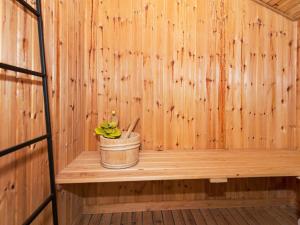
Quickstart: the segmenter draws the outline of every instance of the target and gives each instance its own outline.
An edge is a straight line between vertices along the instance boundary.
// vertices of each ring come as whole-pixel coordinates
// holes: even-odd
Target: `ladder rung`
[[[25,221],[24,223],[23,221],[23,225],[28,225],[32,223],[32,222],[42,211],[49,203],[53,199],[53,195],[51,193],[51,195],[47,197],[37,209],[35,209],[35,210]]]
[[[0,157],[1,157],[10,153],[12,153],[18,150],[31,145],[35,143],[39,142],[46,139],[48,136],[49,135],[44,135],[33,139],[20,144],[15,146],[13,146],[4,150],[0,151]]]
[[[31,75],[41,77],[43,77],[43,74],[40,72],[38,72],[30,70],[24,68],[18,67],[11,65],[3,63],[0,63],[0,68],[7,70],[9,70],[22,73]]]
[[[17,2],[19,2],[21,4],[27,9],[31,12],[36,16],[39,17],[40,15],[37,10],[36,10],[29,4],[25,1],[23,0],[17,0]]]

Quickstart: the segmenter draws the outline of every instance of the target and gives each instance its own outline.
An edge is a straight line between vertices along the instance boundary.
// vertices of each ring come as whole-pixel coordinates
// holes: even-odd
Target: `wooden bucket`
[[[137,164],[139,159],[140,136],[138,133],[132,132],[129,138],[110,139],[100,136],[100,142],[101,162],[104,168],[117,169],[127,168],[133,166]]]

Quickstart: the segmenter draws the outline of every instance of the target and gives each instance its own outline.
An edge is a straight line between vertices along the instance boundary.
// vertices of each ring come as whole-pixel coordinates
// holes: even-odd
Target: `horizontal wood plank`
[[[71,163],[57,175],[56,181],[58,184],[79,183],[91,183],[135,181],[168,180],[191,179],[206,179],[254,177],[265,177],[300,176],[300,151],[295,151],[277,150],[271,152],[263,150],[243,151],[194,151],[185,152],[175,151],[166,151],[162,152],[156,151],[142,151],[140,154],[140,161],[136,166],[126,169],[106,169],[101,166],[100,161],[100,153],[97,151],[86,151],[82,153]]]

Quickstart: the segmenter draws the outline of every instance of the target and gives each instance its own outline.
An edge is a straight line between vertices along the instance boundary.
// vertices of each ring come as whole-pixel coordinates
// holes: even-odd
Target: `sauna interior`
[[[298,224],[300,201],[300,0],[37,0],[0,0],[0,157],[0,225],[36,224],[41,225],[123,225],[127,224],[204,225],[289,225]],[[114,110],[119,127],[125,133],[132,121],[139,118],[134,131],[139,134],[141,142],[138,165],[125,169],[106,169],[101,163],[99,136],[95,136],[95,128],[102,122],[111,118]]]

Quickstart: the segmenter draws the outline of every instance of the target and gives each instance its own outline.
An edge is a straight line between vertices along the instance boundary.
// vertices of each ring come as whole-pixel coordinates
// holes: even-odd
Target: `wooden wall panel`
[[[45,35],[47,70],[49,78],[49,89],[56,171],[60,170],[83,150],[83,141],[80,137],[82,128],[81,92],[82,86],[82,47],[83,37],[81,28],[84,15],[79,1],[66,1],[42,1],[45,29]],[[49,193],[49,186],[46,142],[42,142],[20,152],[0,159],[0,224],[19,225],[41,202]],[[0,105],[1,121],[0,149],[19,143],[45,133],[43,101],[41,79],[31,78],[27,75],[0,70]],[[40,71],[37,25],[35,18],[25,13],[20,5],[15,0],[2,0],[0,4],[0,61]],[[60,224],[69,225],[80,213],[82,209],[82,202],[79,196],[80,190],[75,186],[70,186],[65,189],[58,190]],[[51,206],[45,211],[34,224],[51,224]]]
[[[52,1],[51,3],[45,0],[45,10],[49,13],[44,15],[45,21],[45,32],[46,42],[48,42],[47,53],[48,70],[51,96],[52,124],[55,148],[55,156],[56,170],[59,171],[74,159],[83,149],[83,141],[81,137],[82,123],[81,93],[82,87],[82,76],[83,68],[82,63],[83,49],[81,44],[83,41],[82,22],[84,19],[84,13],[81,6],[81,1]],[[58,195],[59,203],[59,217],[61,224],[71,224],[77,218],[81,211],[82,201],[78,195],[81,193],[80,189],[72,185],[63,189],[59,187]],[[49,4],[48,8],[46,4]]]
[[[298,35],[297,39],[298,43],[298,49],[297,56],[298,60],[297,67],[297,100],[296,104],[297,114],[297,149],[300,149],[300,62],[299,64],[300,56],[300,21],[298,21]],[[300,181],[298,178],[294,185],[293,185],[295,193],[298,206],[299,208],[300,206]]]
[[[20,224],[40,203],[49,191],[49,186],[46,161],[47,157],[45,149],[45,142],[43,142],[1,159],[1,217],[5,224]],[[1,105],[0,110],[2,115],[1,118],[2,129],[1,136],[1,149],[27,140],[44,133],[45,129],[43,118],[43,104],[33,104],[42,101],[42,93],[41,80],[28,78],[28,76],[11,72],[6,73],[2,69],[1,74]],[[34,44],[37,39],[36,21],[30,16],[26,15],[18,5],[11,1],[1,1],[1,62],[4,62],[37,70],[39,67],[37,49],[38,45]],[[49,210],[47,210],[43,217],[39,218],[38,222],[46,224],[47,220],[45,220],[49,214]],[[26,163],[30,160],[31,163]]]
[[[141,119],[136,130],[142,134],[143,150],[188,149],[241,149],[256,148],[260,149],[283,148],[295,150],[297,146],[296,127],[296,114],[297,24],[249,0],[195,0],[191,1],[181,0],[146,0],[140,1],[124,0],[102,1],[85,1],[84,48],[84,83],[83,94],[85,122],[84,133],[84,150],[96,150],[98,141],[93,134],[94,127],[101,121],[110,117],[111,110],[116,110],[120,118],[121,127],[125,128],[138,115]],[[232,181],[225,185],[212,185],[204,181],[184,181],[86,185],[84,191],[84,207],[93,208],[112,203],[203,199],[265,199],[285,197],[293,198],[291,180],[279,179],[249,179]]]
[[[253,203],[256,204],[275,204],[275,201],[286,204],[292,203],[295,198],[292,185],[296,179],[290,178],[250,178],[248,179],[230,179],[228,183],[218,184],[210,184],[208,180],[163,181],[145,182],[108,183],[98,184],[86,184],[81,186],[84,188],[84,213],[98,213],[104,210],[111,210],[115,211],[122,210],[130,210],[121,204],[129,203],[136,210],[140,210],[139,207],[144,203],[147,209],[151,209],[156,202],[166,209],[171,208],[182,202],[182,206],[187,207],[193,205],[189,202],[197,201],[200,206],[203,201],[202,207],[220,207],[220,202],[227,201],[227,206],[237,205],[241,206]],[[162,202],[168,202],[165,206]]]
[[[134,116],[139,116],[141,120],[137,130],[142,133],[144,149],[226,148],[295,148],[294,140],[295,136],[296,114],[294,105],[296,98],[296,24],[250,1],[161,1],[99,1],[87,2],[85,30],[85,70],[84,74],[85,114],[85,149],[96,149],[97,141],[93,134],[94,127],[101,121],[109,116],[111,110],[116,110],[120,118],[122,128],[126,128]]]
[[[190,1],[118,1],[86,1],[84,75],[85,149],[96,150],[97,140],[92,134],[94,127],[101,121],[107,118],[112,110],[116,110],[120,118],[122,128],[126,128],[134,116],[139,116],[141,120],[137,129],[143,136],[143,149],[154,149],[223,148],[284,148],[295,149],[296,117],[295,103],[296,99],[296,24],[285,18],[251,1],[206,0]]]
[[[300,149],[300,62],[299,64],[300,56],[300,47],[299,49],[300,43],[300,31],[299,33],[300,27],[300,20],[298,23],[298,39],[297,37],[298,45],[298,49],[297,56],[298,60],[297,67],[297,81],[296,85],[297,89],[297,94],[296,109],[297,117],[296,115],[297,121],[297,149]]]
[[[93,134],[94,127],[116,109],[124,129],[135,116],[142,118],[137,128],[143,138],[143,148],[161,150],[167,149],[262,148],[283,148],[296,149],[296,143],[296,47],[297,24],[290,21],[248,0],[195,0],[191,1],[155,0],[98,0],[78,1],[44,1],[46,47],[56,163],[56,171],[60,170],[84,149],[93,150],[97,148],[97,141]],[[272,179],[250,179],[233,181],[225,185],[211,185],[204,181],[179,181],[112,184],[77,186],[66,186],[59,190],[60,224],[70,224],[82,210],[81,198],[84,197],[84,204],[91,207],[111,203],[128,202],[203,199],[256,199],[283,198],[292,196],[286,178]],[[45,142],[0,160],[0,215],[7,224],[19,224],[48,192]],[[0,102],[1,124],[8,130],[0,135],[0,147],[6,147],[36,135],[44,130],[40,81],[22,75],[0,70]],[[18,5],[12,0],[0,1],[1,34],[8,30],[8,35],[0,35],[0,51],[1,61],[7,62],[35,69],[39,68],[37,49],[33,42],[36,37],[35,23],[30,16],[23,15]],[[49,209],[37,222],[41,224],[48,224],[50,215]]]

